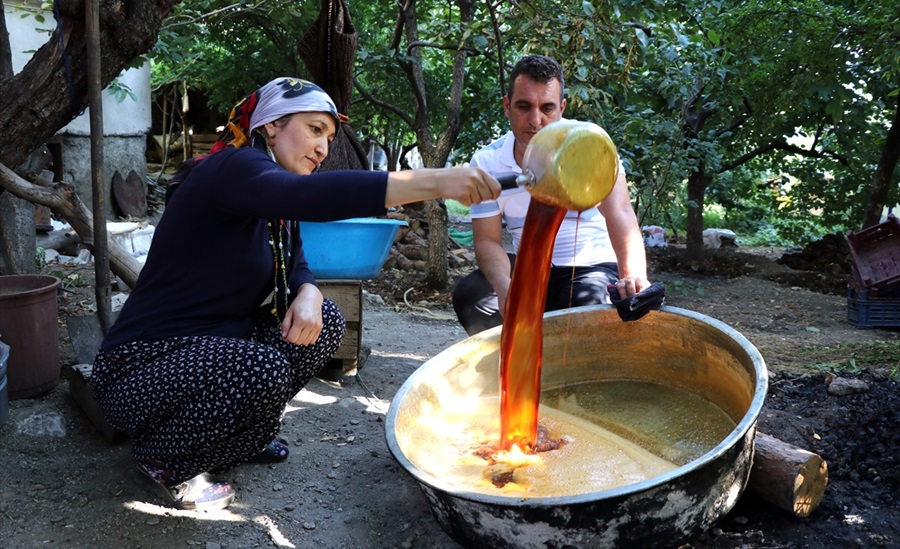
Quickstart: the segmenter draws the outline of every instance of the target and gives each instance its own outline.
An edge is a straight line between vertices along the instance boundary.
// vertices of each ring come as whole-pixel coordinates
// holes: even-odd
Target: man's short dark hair
[[[560,82],[561,96],[564,92],[564,82],[562,68],[556,60],[550,57],[542,55],[529,55],[521,58],[515,65],[510,73],[507,96],[511,98],[513,94],[513,88],[516,78],[520,75],[525,75],[532,80],[538,83],[545,84],[555,79]]]

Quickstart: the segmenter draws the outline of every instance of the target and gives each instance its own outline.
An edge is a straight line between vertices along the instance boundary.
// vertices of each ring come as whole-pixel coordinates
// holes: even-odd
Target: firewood
[[[828,480],[827,462],[820,456],[771,436],[757,432],[755,439],[755,448],[753,461],[747,487],[748,491],[784,510],[788,511],[801,518],[808,517],[818,505],[823,497]]]
[[[428,247],[412,244],[397,244],[395,246],[398,252],[410,260],[420,260],[425,261],[428,257]]]

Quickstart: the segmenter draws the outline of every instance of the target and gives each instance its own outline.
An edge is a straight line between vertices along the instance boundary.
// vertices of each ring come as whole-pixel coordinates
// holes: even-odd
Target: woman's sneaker
[[[169,500],[181,509],[191,510],[210,511],[226,508],[235,498],[236,493],[229,483],[214,481],[206,472],[179,484],[171,484],[166,480],[172,477],[169,472],[153,464],[138,463],[137,468],[157,486],[161,489]]]

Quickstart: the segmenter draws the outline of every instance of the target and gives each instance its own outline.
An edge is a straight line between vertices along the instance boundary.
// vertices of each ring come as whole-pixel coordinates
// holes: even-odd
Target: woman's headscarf
[[[328,95],[317,85],[305,80],[289,77],[280,77],[271,81],[240,101],[231,111],[226,127],[219,135],[209,153],[214,153],[229,147],[243,147],[250,143],[253,131],[284,116],[300,112],[325,112],[333,116],[338,127],[341,121],[334,103]]]

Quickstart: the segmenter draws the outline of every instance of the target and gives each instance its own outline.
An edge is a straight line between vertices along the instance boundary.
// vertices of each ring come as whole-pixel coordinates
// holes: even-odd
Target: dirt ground
[[[384,415],[401,383],[426,360],[466,336],[453,318],[447,295],[425,292],[416,277],[390,270],[366,284],[361,342],[370,353],[359,373],[334,383],[315,379],[289,403],[282,433],[291,443],[291,456],[285,464],[241,466],[228,475],[239,495],[229,509],[212,513],[172,510],[138,477],[129,456],[129,442],[108,443],[72,400],[66,375],[55,389],[41,397],[11,401],[9,420],[0,427],[0,548],[60,547],[227,548],[278,547],[449,549],[460,547],[438,526],[417,483],[391,456],[384,439]],[[709,531],[683,545],[684,549],[900,547],[900,439],[897,432],[899,403],[897,350],[900,330],[860,329],[847,322],[846,272],[840,261],[817,265],[812,271],[792,269],[783,264],[784,250],[723,250],[701,264],[689,264],[675,247],[650,250],[652,278],[667,284],[667,305],[693,310],[723,321],[742,333],[760,350],[770,371],[770,388],[758,428],[764,432],[820,454],[828,464],[830,479],[822,504],[806,519],[797,518],[749,493]],[[64,373],[75,360],[65,335],[66,316],[90,313],[93,289],[88,285],[68,287],[60,296],[61,352]],[[854,354],[854,344],[880,341],[890,358],[865,362]],[[859,392],[842,396],[828,393],[837,368],[839,377],[865,381]]]

